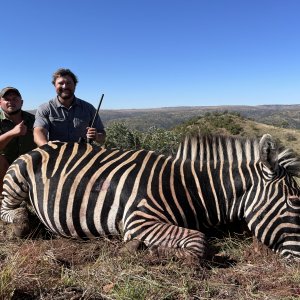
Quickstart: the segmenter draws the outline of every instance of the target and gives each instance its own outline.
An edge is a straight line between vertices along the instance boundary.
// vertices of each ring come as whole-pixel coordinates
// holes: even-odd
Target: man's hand
[[[87,139],[92,140],[96,140],[97,135],[97,131],[96,128],[88,127],[87,128],[87,135],[86,133]]]
[[[104,132],[100,132],[102,133],[97,132],[96,128],[87,127],[87,133],[86,135],[87,139],[89,142],[94,141],[98,143],[104,143],[106,137],[106,133]]]
[[[27,131],[27,127],[24,123],[24,121],[22,121],[18,124],[11,130],[14,136],[22,136],[26,135]]]

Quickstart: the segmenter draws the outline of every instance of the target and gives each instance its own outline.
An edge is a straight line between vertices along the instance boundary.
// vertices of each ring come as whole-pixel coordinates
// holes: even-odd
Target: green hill
[[[161,153],[168,154],[172,154],[176,153],[178,146],[180,142],[186,134],[196,134],[199,132],[202,134],[211,134],[234,135],[259,138],[264,134],[269,133],[283,145],[292,149],[300,155],[300,130],[296,129],[284,128],[265,124],[254,121],[241,116],[237,113],[207,113],[203,116],[192,118],[170,129],[164,129],[153,126],[143,131],[133,129],[124,122],[112,122],[107,128],[107,147],[130,148],[136,149],[141,148],[155,150]]]
[[[189,133],[194,132],[200,132],[204,134],[211,133],[230,135],[238,135],[248,137],[253,137],[260,138],[264,134],[269,133],[283,145],[294,150],[296,152],[300,154],[300,130],[296,129],[284,128],[261,123],[242,117],[238,114],[226,113],[225,114],[219,113],[209,113],[202,117],[192,119],[174,128],[177,131]]]

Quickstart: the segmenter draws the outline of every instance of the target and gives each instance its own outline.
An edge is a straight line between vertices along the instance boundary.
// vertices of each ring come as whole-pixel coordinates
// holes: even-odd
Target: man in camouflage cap
[[[3,190],[3,178],[10,164],[19,156],[35,148],[36,146],[33,140],[33,127],[35,116],[22,110],[23,101],[20,93],[17,88],[9,87],[1,89],[0,96],[0,198]]]

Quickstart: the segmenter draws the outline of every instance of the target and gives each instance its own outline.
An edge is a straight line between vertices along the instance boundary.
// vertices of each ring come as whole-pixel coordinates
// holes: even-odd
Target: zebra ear
[[[278,155],[276,142],[275,142],[270,134],[264,134],[261,139],[259,143],[259,149],[260,159],[263,164],[272,172],[276,172],[278,165]]]
[[[290,207],[295,210],[298,210],[299,212],[300,208],[300,200],[298,196],[289,196],[289,197],[287,202],[289,206]]]

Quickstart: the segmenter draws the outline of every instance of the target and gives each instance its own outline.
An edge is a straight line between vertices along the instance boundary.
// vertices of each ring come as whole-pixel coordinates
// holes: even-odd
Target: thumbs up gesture
[[[27,127],[24,123],[24,120],[22,121],[13,128],[12,130],[14,134],[14,135],[18,136],[22,136],[26,134],[27,132]]]

